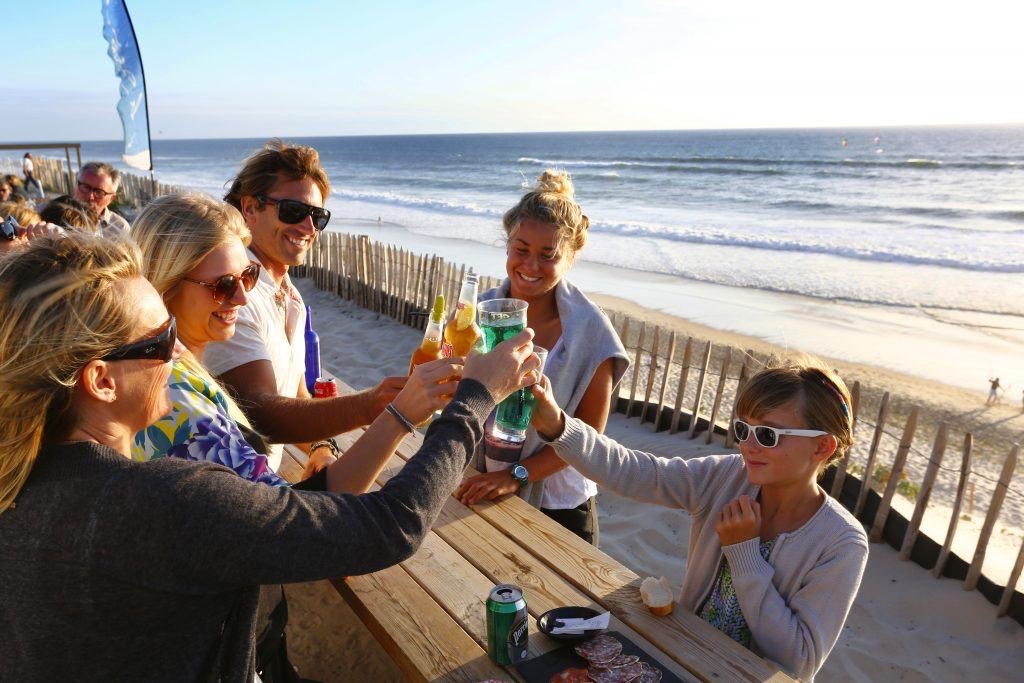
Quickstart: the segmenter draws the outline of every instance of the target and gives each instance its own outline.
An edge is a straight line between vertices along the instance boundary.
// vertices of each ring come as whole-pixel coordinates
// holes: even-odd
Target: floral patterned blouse
[[[748,648],[751,646],[752,634],[741,609],[736,591],[732,581],[731,571],[727,559],[723,556],[720,564],[719,571],[711,590],[703,605],[697,612],[700,617],[736,641]],[[761,541],[759,545],[760,554],[767,562],[776,539]]]
[[[132,460],[143,461],[163,457],[179,457],[187,460],[212,462],[228,467],[245,479],[275,486],[290,485],[269,468],[266,456],[254,450],[230,415],[226,398],[220,389],[192,371],[182,361],[174,361],[168,383],[172,408],[169,414],[135,435],[132,445]]]

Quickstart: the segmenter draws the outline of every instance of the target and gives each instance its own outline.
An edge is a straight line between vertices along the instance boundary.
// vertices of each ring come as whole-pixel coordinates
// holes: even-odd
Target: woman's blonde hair
[[[138,249],[128,239],[109,239],[79,232],[63,238],[38,238],[24,249],[0,259],[0,383],[0,514],[12,506],[30,473],[42,444],[64,440],[78,421],[72,410],[73,391],[82,368],[90,361],[101,357],[128,341],[136,321],[131,303],[118,285],[141,275],[141,259]]]
[[[768,367],[757,372],[745,383],[737,398],[736,409],[737,414],[756,419],[775,409],[796,401],[797,409],[809,429],[826,431],[837,439],[837,449],[821,469],[842,459],[853,444],[850,392],[840,376],[826,365],[808,356],[790,359],[774,367]]]
[[[570,258],[585,246],[590,222],[575,199],[574,188],[569,175],[564,171],[547,169],[539,176],[535,188],[523,196],[518,203],[504,214],[503,223],[507,238],[511,239],[523,220],[527,218],[553,225],[557,231],[556,252],[560,255],[567,251]]]
[[[226,203],[200,193],[164,195],[148,203],[131,227],[131,235],[142,251],[144,274],[163,299],[165,304],[172,312],[184,277],[195,268],[215,249],[232,243],[237,239],[247,246],[251,240],[251,234],[238,210]],[[183,355],[179,362],[190,372],[197,375],[214,387],[220,389],[227,400],[231,416],[235,421],[249,428],[250,424],[229,393],[221,388],[201,363],[190,352]]]
[[[0,203],[0,220],[3,220],[8,215],[12,215],[22,227],[28,227],[41,221],[40,215],[28,204],[18,203],[11,201]]]

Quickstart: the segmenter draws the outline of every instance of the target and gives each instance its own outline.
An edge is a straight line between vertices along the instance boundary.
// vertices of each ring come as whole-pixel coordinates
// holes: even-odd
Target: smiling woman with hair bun
[[[606,424],[612,392],[630,363],[623,346],[605,314],[565,277],[588,238],[590,222],[575,198],[572,180],[564,170],[546,170],[538,177],[536,186],[504,215],[503,223],[506,240],[506,278],[500,286],[481,295],[481,300],[508,297],[524,300],[529,304],[527,325],[536,331],[535,344],[550,350],[544,371],[552,383],[559,406],[601,432]],[[599,531],[595,500],[597,486],[568,465],[530,429],[520,453],[490,450],[478,463],[487,473],[465,479],[455,496],[467,504],[516,493],[585,540],[597,546]]]

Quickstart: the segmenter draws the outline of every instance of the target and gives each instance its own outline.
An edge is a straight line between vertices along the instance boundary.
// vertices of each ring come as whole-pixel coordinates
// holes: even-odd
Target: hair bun
[[[537,184],[536,191],[544,193],[550,193],[562,195],[570,199],[574,199],[574,188],[569,175],[565,170],[559,170],[547,169],[537,179]]]

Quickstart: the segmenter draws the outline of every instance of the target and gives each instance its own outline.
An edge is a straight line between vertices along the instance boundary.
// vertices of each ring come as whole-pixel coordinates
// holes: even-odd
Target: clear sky
[[[518,131],[862,126],[1024,122],[1024,5],[1010,0],[973,0],[957,3],[911,0],[832,2],[825,0],[612,0],[499,2],[255,0],[128,0],[146,69],[152,136],[158,138],[232,137]],[[101,0],[37,0],[5,3],[2,22],[8,59],[0,84],[2,141],[116,139],[122,135],[116,111],[117,83],[102,34]]]

